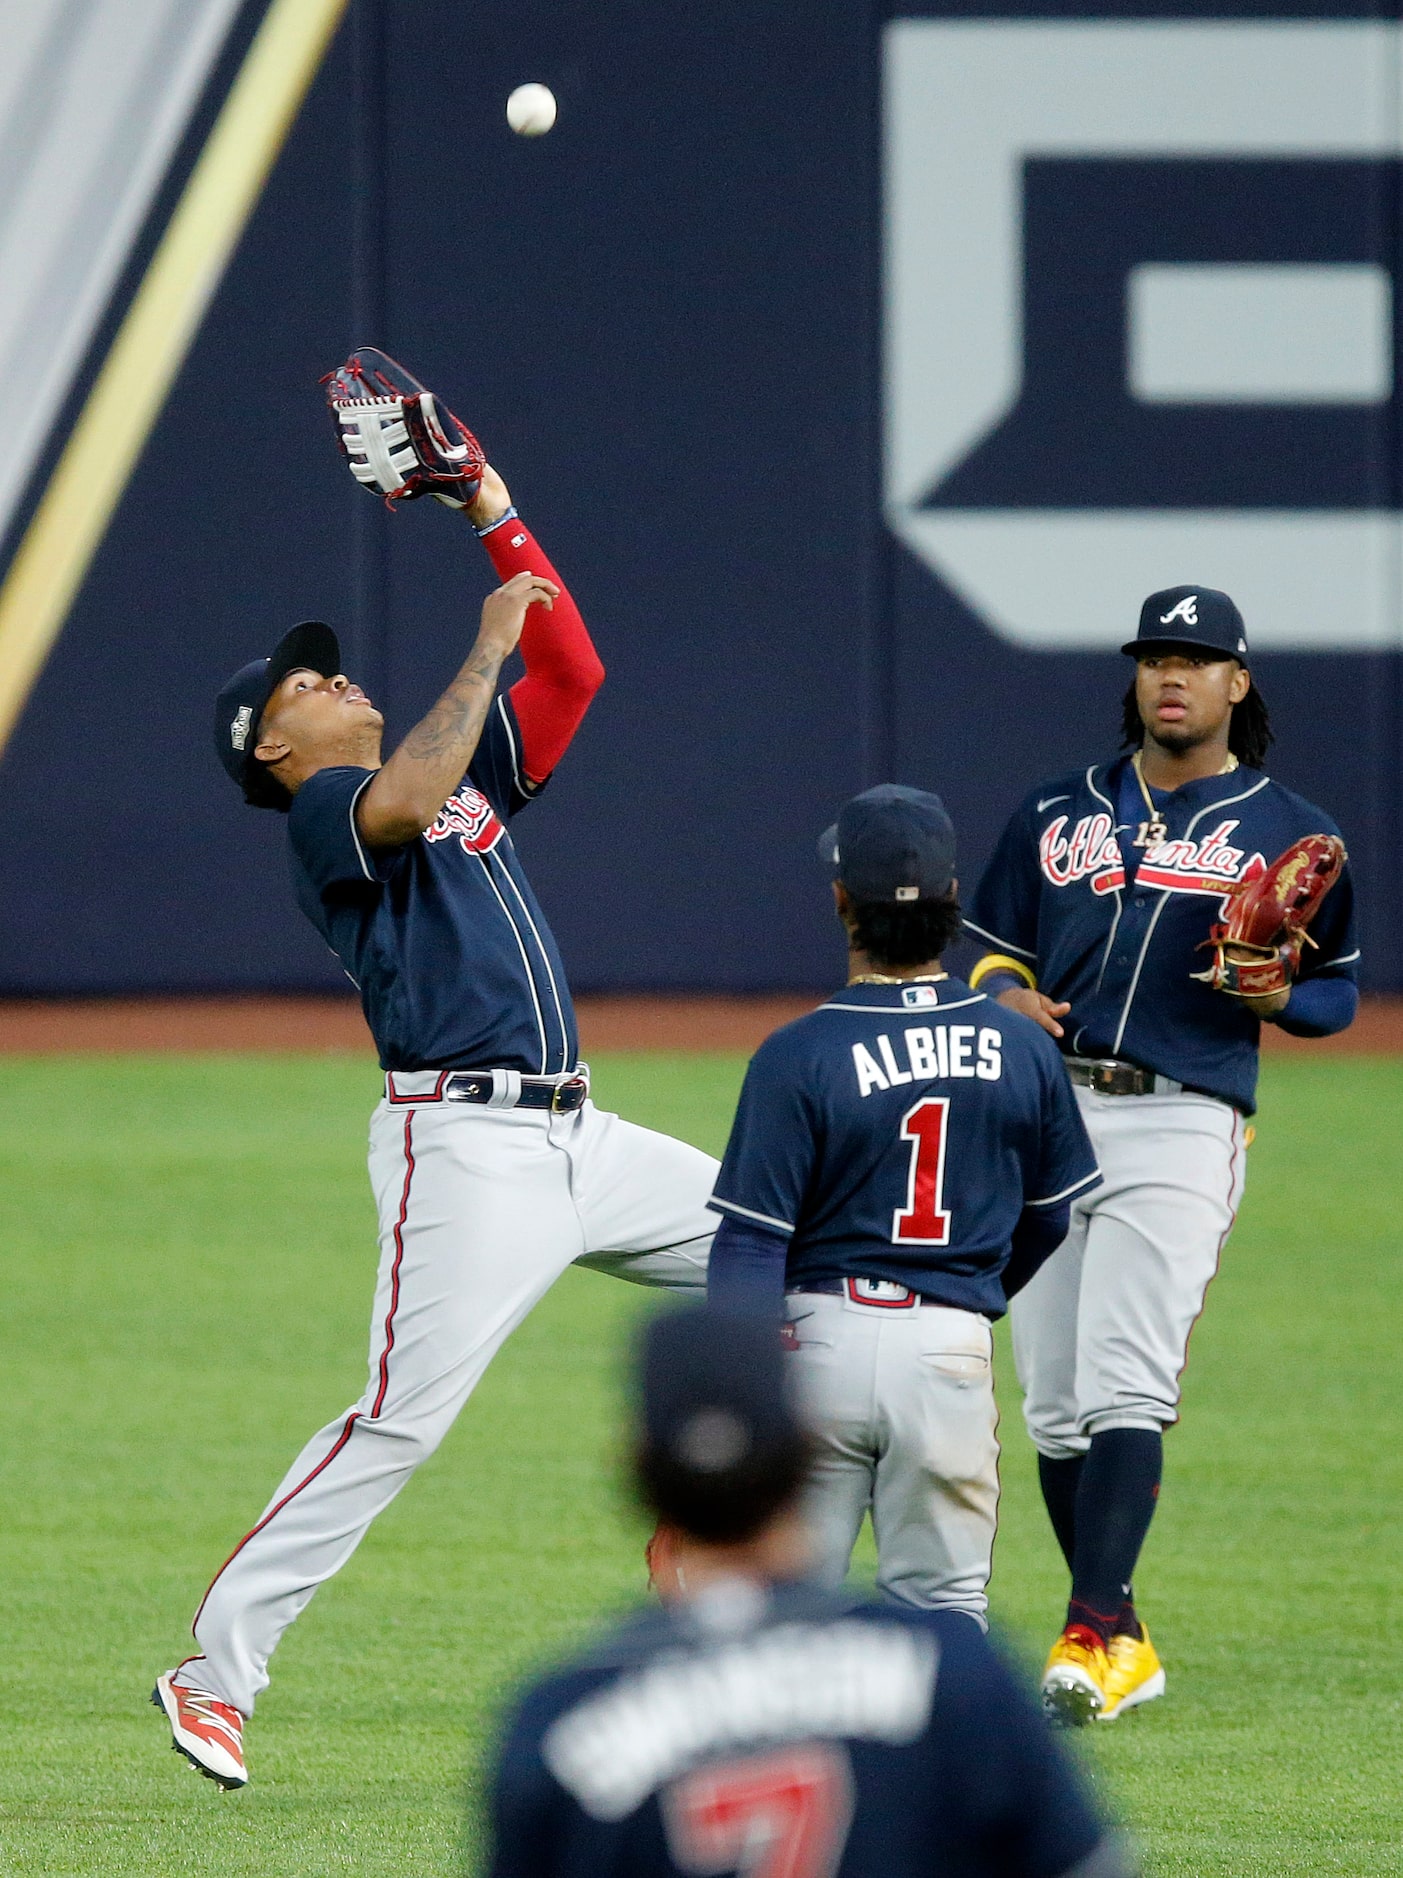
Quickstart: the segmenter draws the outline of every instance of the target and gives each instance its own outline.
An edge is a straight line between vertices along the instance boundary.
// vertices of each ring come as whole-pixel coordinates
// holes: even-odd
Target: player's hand
[[[490,464],[484,464],[478,494],[464,512],[475,528],[483,528],[500,517],[511,505],[510,493],[502,477]]]
[[[538,604],[550,609],[560,590],[551,579],[523,570],[487,597],[483,605],[478,644],[505,658],[516,646],[521,636],[527,610],[532,605]]]
[[[1011,987],[998,995],[996,1001],[1031,1018],[1056,1039],[1064,1035],[1063,1026],[1056,1020],[1067,1014],[1071,1007],[1069,1002],[1055,1002],[1044,993],[1025,987]]]
[[[1237,1001],[1262,1020],[1270,1019],[1286,1008],[1290,997],[1290,986],[1285,989],[1258,997],[1240,997]]]

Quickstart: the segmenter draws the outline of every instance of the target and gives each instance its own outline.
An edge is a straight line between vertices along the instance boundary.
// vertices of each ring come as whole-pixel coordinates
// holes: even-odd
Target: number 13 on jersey
[[[911,1144],[906,1206],[893,1214],[892,1241],[896,1244],[947,1245],[950,1233],[950,1214],[942,1209],[949,1101],[948,1097],[927,1097],[916,1103],[902,1118],[900,1135]]]

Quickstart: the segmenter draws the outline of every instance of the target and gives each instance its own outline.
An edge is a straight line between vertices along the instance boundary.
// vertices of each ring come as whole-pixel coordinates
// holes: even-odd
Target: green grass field
[[[0,1869],[7,1874],[450,1874],[474,1853],[466,1803],[499,1700],[515,1675],[639,1591],[642,1526],[617,1489],[619,1354],[646,1296],[606,1278],[571,1272],[509,1345],[451,1437],[286,1638],[248,1738],[254,1785],[224,1797],[176,1758],[147,1696],[155,1673],[186,1653],[187,1622],[208,1578],[253,1518],[305,1437],[360,1393],[375,1245],[362,1150],[376,1074],[356,1060],[224,1058],[10,1059],[0,1092],[0,1236],[4,1271],[0,1531]],[[1138,1833],[1152,1874],[1397,1874],[1403,1867],[1403,1641],[1399,1612],[1403,1415],[1400,1369],[1403,1061],[1270,1062],[1244,1211],[1193,1344],[1184,1425],[1170,1438],[1163,1504],[1136,1585],[1170,1674],[1168,1698],[1084,1744],[1098,1786]],[[1065,1581],[1040,1506],[1005,1349],[1005,1496],[994,1583],[995,1609],[1018,1647],[1038,1657],[1058,1626]],[[610,1059],[596,1066],[602,1102],[718,1150],[741,1064],[721,1057]]]

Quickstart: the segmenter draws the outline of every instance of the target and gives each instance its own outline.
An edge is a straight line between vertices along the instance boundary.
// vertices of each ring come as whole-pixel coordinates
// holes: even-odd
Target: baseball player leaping
[[[820,844],[850,948],[847,987],[767,1040],[751,1062],[712,1204],[723,1216],[713,1250],[709,1296],[719,1304],[784,1314],[797,1378],[808,1400],[818,1441],[809,1505],[823,1576],[841,1583],[864,1515],[871,1509],[881,1589],[903,1604],[957,1611],[983,1624],[999,1488],[990,1324],[1065,1236],[1072,1199],[1098,1183],[1096,1161],[1053,1043],[1037,1026],[942,971],[939,956],[961,926],[954,885],[954,831],[937,797],[887,784],[850,800]]]
[[[1248,1117],[1254,1110],[1260,1020],[1306,1037],[1345,1029],[1357,1008],[1351,886],[1334,823],[1261,771],[1270,737],[1266,708],[1252,681],[1244,622],[1227,594],[1185,585],[1150,595],[1127,653],[1137,664],[1124,704],[1123,741],[1134,753],[1048,781],[1027,797],[1006,828],[973,899],[966,926],[989,950],[970,976],[1060,1039],[1105,1182],[1075,1205],[1069,1236],[1012,1307],[1014,1346],[1046,1507],[1073,1578],[1066,1626],[1046,1666],[1044,1705],[1069,1722],[1108,1720],[1162,1693],[1165,1673],[1134,1608],[1131,1579],[1159,1494],[1162,1430],[1175,1421],[1188,1339],[1242,1197]]]
[[[717,1164],[700,1151],[597,1110],[589,1100],[569,993],[555,942],[516,854],[506,823],[537,795],[563,755],[604,674],[578,611],[489,466],[466,459],[462,428],[401,374],[393,395],[371,399],[353,382],[341,420],[362,448],[347,448],[356,474],[386,495],[419,494],[411,453],[423,453],[422,489],[464,509],[504,584],[487,599],[470,657],[438,702],[382,764],[380,711],[342,672],[336,637],[326,625],[303,624],[228,681],[216,705],[216,743],[225,768],[251,804],[286,812],[298,902],[357,983],[385,1073],[384,1097],[372,1117],[369,1168],[379,1213],[381,1257],[372,1316],[368,1383],[362,1398],[313,1437],[212,1583],[193,1625],[200,1652],[156,1682],[177,1749],[224,1788],[247,1783],[242,1736],[279,1637],[442,1439],[504,1339],[572,1261],[650,1285],[701,1287],[715,1217],[705,1210]],[[497,675],[519,641],[526,675],[502,696]]]

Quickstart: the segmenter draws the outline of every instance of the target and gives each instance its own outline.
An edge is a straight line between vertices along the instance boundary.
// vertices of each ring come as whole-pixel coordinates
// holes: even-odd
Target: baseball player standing
[[[943,972],[940,954],[961,928],[954,876],[954,832],[938,797],[888,784],[851,799],[819,843],[849,946],[849,983],[816,1010],[774,1033],[752,1059],[711,1205],[724,1216],[713,1246],[708,1295],[715,1304],[782,1316],[819,1440],[808,1509],[824,1578],[841,1583],[865,1512],[871,1510],[882,1590],[905,1604],[958,1611],[983,1623],[999,1492],[990,1325],[1067,1233],[1072,1200],[1098,1183],[1096,1162],[1053,1041],[1034,1023]]]
[[[1137,661],[1122,720],[1128,755],[1053,779],[1030,793],[1007,826],[977,890],[965,925],[988,951],[970,977],[1059,1039],[1105,1181],[1075,1204],[1068,1238],[1014,1305],[1013,1343],[1047,1510],[1073,1578],[1066,1627],[1049,1657],[1044,1703],[1065,1721],[1109,1720],[1164,1691],[1164,1670],[1134,1607],[1131,1578],[1159,1495],[1163,1429],[1175,1421],[1187,1344],[1243,1193],[1247,1119],[1254,1111],[1261,1020],[1302,1036],[1330,1035],[1351,1023],[1357,1002],[1351,884],[1347,871],[1322,894],[1311,934],[1241,965],[1252,949],[1214,943],[1216,921],[1249,898],[1250,883],[1301,874],[1295,852],[1269,871],[1270,860],[1305,835],[1343,860],[1332,821],[1262,772],[1270,734],[1266,708],[1252,680],[1243,618],[1226,593],[1182,585],[1145,600],[1137,638],[1122,649]]]
[[[885,1878],[936,1871],[978,1878],[1128,1878],[1129,1866],[1036,1711],[978,1629],[954,1615],[859,1601],[803,1583],[809,1543],[799,1511],[809,1450],[787,1390],[783,1356],[771,1325],[694,1308],[655,1319],[645,1339],[636,1474],[645,1499],[670,1526],[686,1589],[680,1598],[628,1620],[581,1659],[544,1678],[517,1703],[492,1776],[493,1878],[670,1878],[670,1874],[745,1873],[772,1878]]]
[[[561,758],[604,675],[580,615],[493,471],[486,466],[458,490],[441,482],[477,529],[503,585],[485,600],[478,637],[462,669],[428,714],[382,763],[382,715],[345,675],[330,628],[305,623],[228,681],[216,706],[215,741],[226,770],[251,804],[286,812],[297,901],[357,983],[386,1078],[371,1124],[369,1167],[379,1215],[381,1256],[372,1315],[368,1385],[360,1400],[313,1437],[214,1580],[194,1621],[199,1653],[159,1678],[153,1698],[169,1718],[175,1746],[223,1788],[247,1783],[242,1736],[279,1637],[444,1436],[504,1339],[572,1261],[664,1287],[701,1287],[714,1219],[705,1209],[717,1166],[709,1155],[595,1109],[578,1055],[575,1019],[557,947],[515,852],[507,821],[536,797]],[[519,640],[526,676],[501,695],[497,675]]]

